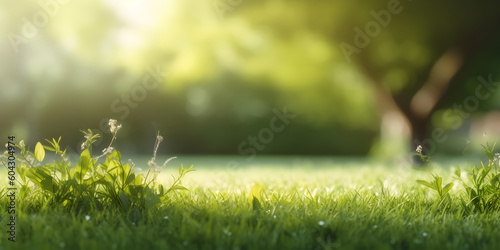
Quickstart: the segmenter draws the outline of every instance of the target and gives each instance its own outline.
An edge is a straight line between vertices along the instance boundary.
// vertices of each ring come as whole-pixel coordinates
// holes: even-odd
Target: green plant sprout
[[[172,186],[166,190],[161,184],[157,185],[155,181],[160,171],[172,158],[166,161],[160,168],[154,162],[159,144],[163,138],[158,133],[153,158],[149,163],[150,168],[146,177],[134,171],[133,163],[122,164],[121,152],[111,147],[121,126],[116,124],[116,120],[109,120],[110,130],[113,136],[109,145],[103,150],[101,155],[92,157],[92,144],[101,136],[93,134],[91,130],[83,131],[85,139],[81,146],[83,151],[74,167],[66,155],[66,150],[62,151],[60,145],[60,139],[51,141],[47,140],[49,146],[43,146],[39,141],[36,145],[34,152],[27,150],[23,140],[16,146],[21,149],[17,170],[19,177],[18,182],[21,186],[19,194],[22,199],[27,198],[33,200],[38,200],[40,204],[51,205],[59,205],[68,210],[88,210],[113,208],[126,213],[132,212],[137,213],[149,209],[161,203],[169,192],[188,189],[181,185],[181,180],[187,173],[194,171],[191,166],[185,170],[181,164],[178,177],[173,176],[174,180]],[[45,157],[45,150],[54,152],[61,158],[50,163],[42,164]],[[97,162],[100,157],[106,157],[105,162]]]

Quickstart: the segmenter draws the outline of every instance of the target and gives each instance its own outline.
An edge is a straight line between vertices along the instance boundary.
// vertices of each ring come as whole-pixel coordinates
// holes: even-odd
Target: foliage
[[[429,182],[422,180],[417,180],[417,182],[430,188],[436,191],[441,199],[443,199],[448,193],[452,188],[455,185],[453,184],[455,183],[451,182],[442,187],[442,177],[440,177],[436,175],[433,174],[434,180],[435,181]]]
[[[496,157],[494,151],[494,146],[492,147],[487,143],[485,147],[483,144],[485,155],[490,159],[486,167],[482,161],[481,164],[481,168],[475,165],[467,174],[468,182],[462,179],[460,168],[455,171],[455,178],[459,180],[462,183],[465,190],[465,196],[462,200],[463,207],[468,212],[478,211],[482,213],[486,212],[497,211],[500,209],[500,178],[498,153]]]
[[[257,210],[261,209],[262,205],[261,206],[262,200],[261,195],[263,191],[261,186],[259,184],[255,184],[250,191],[248,199],[248,201],[253,210]]]
[[[487,143],[485,147],[483,144],[484,153],[489,160],[488,164],[485,166],[481,160],[481,167],[474,165],[467,173],[467,180],[463,180],[461,168],[457,167],[454,178],[461,182],[464,190],[465,195],[460,198],[464,214],[469,214],[476,211],[482,213],[496,211],[500,210],[500,173],[499,168],[500,154],[494,154],[494,146],[492,147]],[[442,187],[442,178],[436,174],[432,174],[434,181],[430,182],[422,180],[417,180],[417,182],[436,191],[442,200],[445,196],[449,199],[451,198],[447,195],[454,185],[453,181]]]
[[[156,184],[156,175],[152,175],[149,181],[143,174],[137,173],[132,162],[124,164],[120,152],[111,146],[121,125],[116,126],[116,120],[114,124],[110,122],[113,138],[109,146],[105,148],[100,156],[93,157],[91,153],[93,144],[99,136],[93,134],[91,130],[82,131],[85,135],[86,141],[81,145],[83,149],[75,166],[67,159],[66,150],[62,151],[59,143],[61,138],[57,140],[47,141],[49,145],[43,146],[39,141],[36,145],[34,152],[27,150],[22,142],[18,146],[21,150],[18,160],[17,170],[19,177],[18,181],[21,186],[19,196],[23,199],[31,200],[33,204],[40,204],[44,206],[61,206],[69,211],[82,210],[92,210],[115,209],[127,213],[132,212],[136,215],[145,210],[155,207],[163,201],[170,192],[178,190],[187,190],[180,182],[185,175],[193,170],[192,165],[186,169],[181,165],[178,177],[173,176],[174,181],[171,187],[165,191],[162,184]],[[44,164],[45,150],[55,152],[57,157],[53,162]],[[158,173],[162,169],[157,167],[147,172],[153,171]],[[105,161],[98,160],[105,155]],[[155,147],[155,156],[159,143]]]

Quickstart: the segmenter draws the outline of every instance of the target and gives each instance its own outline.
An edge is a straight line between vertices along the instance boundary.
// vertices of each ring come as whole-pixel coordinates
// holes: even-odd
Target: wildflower
[[[108,147],[104,149],[103,148],[102,154],[103,152],[103,155],[111,154],[113,152],[114,148],[112,147]]]
[[[176,158],[177,157],[172,157],[166,160],[162,166],[158,166],[155,161],[156,159],[157,152],[160,144],[163,139],[163,137],[158,133],[158,134],[156,138],[153,154],[153,156],[148,162],[149,169],[145,179],[144,178],[144,183],[147,183],[147,181],[146,181],[151,171],[155,174],[157,175],[166,164],[171,160]]]
[[[422,153],[422,146],[420,145],[418,145],[416,149],[417,154],[418,153]]]
[[[29,155],[26,157],[26,159],[32,166],[34,164],[34,160],[35,160],[33,156]]]
[[[86,221],[88,221],[92,218],[88,215],[86,215],[85,218]]]
[[[84,150],[85,148],[85,143],[84,141],[81,145],[81,150]]]
[[[425,232],[424,231],[422,235],[424,236],[422,237],[427,237],[429,235]]]
[[[108,125],[109,123],[110,128],[110,132],[113,134],[116,134],[117,133],[120,128],[121,130],[122,125],[121,124],[117,125],[117,120],[113,119],[110,119]]]
[[[318,223],[320,226],[324,226],[325,224],[325,222],[323,221],[319,221]]]
[[[21,140],[19,144],[21,147],[25,147],[25,144],[24,140]]]
[[[169,219],[169,216],[165,216],[164,219],[167,219],[165,220]]]

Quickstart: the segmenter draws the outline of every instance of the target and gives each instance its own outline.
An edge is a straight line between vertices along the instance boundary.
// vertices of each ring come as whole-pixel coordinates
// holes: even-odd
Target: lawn
[[[171,192],[158,207],[141,213],[124,213],[106,210],[71,213],[46,205],[38,211],[33,211],[28,204],[19,204],[16,225],[16,242],[7,241],[7,227],[8,219],[6,208],[2,210],[1,224],[5,227],[0,242],[0,249],[218,249],[492,249],[500,245],[500,215],[497,211],[486,213],[464,213],[461,203],[462,189],[457,180],[450,192],[450,200],[442,203],[437,193],[417,183],[417,179],[431,180],[432,176],[427,171],[411,168],[402,162],[383,163],[351,158],[307,157],[259,157],[248,163],[244,157],[179,157],[161,172],[157,180],[167,186],[173,182],[170,174],[176,174],[175,166],[181,163],[195,165],[196,171],[188,173],[181,184],[190,190]],[[443,184],[453,181],[452,175],[458,162],[464,169],[467,159],[435,163],[431,171],[443,177]],[[260,208],[256,210],[249,204],[248,196],[253,184],[260,184],[263,189]],[[239,162],[239,167],[227,169],[227,163]]]

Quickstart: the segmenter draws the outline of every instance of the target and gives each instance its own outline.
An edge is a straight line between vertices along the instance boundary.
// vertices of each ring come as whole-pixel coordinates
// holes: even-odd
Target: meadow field
[[[182,180],[182,185],[188,189],[171,192],[162,202],[153,208],[136,212],[124,212],[114,209],[87,209],[67,211],[59,206],[55,206],[35,200],[18,202],[16,224],[16,242],[7,241],[8,219],[7,209],[2,209],[3,236],[0,240],[0,250],[15,249],[493,249],[500,245],[500,214],[497,209],[489,212],[467,211],[462,203],[466,194],[458,180],[451,177],[459,165],[465,177],[469,165],[479,162],[468,159],[451,159],[438,161],[425,170],[409,166],[404,160],[384,163],[361,158],[311,157],[272,157],[260,156],[248,163],[244,157],[200,157],[184,156],[171,161],[158,176],[158,182],[168,187],[173,181],[171,174],[176,175],[177,170],[175,166],[193,164],[196,171],[188,173]],[[431,172],[441,176],[444,184],[451,182],[456,183],[444,199],[435,192],[416,182],[417,179],[432,180]],[[249,202],[249,194],[254,184],[259,184],[262,188],[259,207]],[[139,161],[147,162],[146,158],[137,157],[136,170],[144,172]],[[239,167],[227,167],[230,162]]]

